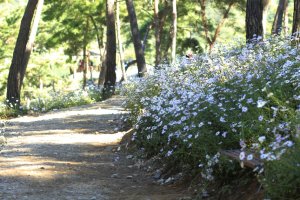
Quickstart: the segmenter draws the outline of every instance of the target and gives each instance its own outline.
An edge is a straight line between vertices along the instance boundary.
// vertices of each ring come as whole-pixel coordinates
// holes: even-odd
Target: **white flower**
[[[240,140],[240,145],[243,149],[246,148],[246,143],[242,140]]]
[[[198,126],[200,128],[204,125],[203,121],[202,123],[201,121]]]
[[[286,141],[286,143],[285,141],[283,145],[289,147],[293,146],[293,142],[291,141]]]
[[[240,161],[241,160],[244,160],[245,158],[245,152],[241,152],[239,156]]]
[[[222,123],[226,122],[224,118],[225,117],[220,117],[220,122],[224,122]]]
[[[261,99],[257,101],[257,107],[260,108],[264,107],[267,103],[267,101],[261,100]]]
[[[252,160],[253,158],[253,154],[250,154],[247,156],[247,160]]]
[[[252,98],[248,98],[250,99],[247,99],[247,102],[248,104],[253,103],[253,99]]]
[[[227,132],[223,132],[222,135],[225,139],[227,135]]]
[[[168,157],[172,155],[173,151],[171,150],[169,150],[166,155],[166,157]]]
[[[266,137],[264,136],[262,136],[258,138],[259,142],[262,143],[265,141]]]
[[[243,106],[242,108],[242,112],[247,112],[248,110],[248,108]]]
[[[264,118],[261,114],[258,118],[259,121],[263,121]]]

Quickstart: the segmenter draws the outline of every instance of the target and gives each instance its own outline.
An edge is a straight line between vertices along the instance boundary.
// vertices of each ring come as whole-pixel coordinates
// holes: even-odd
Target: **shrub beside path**
[[[186,196],[183,188],[170,185],[169,186],[154,184],[151,176],[138,168],[124,152],[117,151],[120,141],[126,132],[117,132],[121,124],[121,115],[126,112],[121,108],[122,99],[117,96],[105,101],[94,104],[55,111],[38,116],[26,116],[6,121],[6,130],[7,144],[0,153],[0,199],[19,199],[42,200],[53,199],[57,200],[64,199],[87,199],[102,200],[111,199],[160,200],[170,200],[181,199]]]

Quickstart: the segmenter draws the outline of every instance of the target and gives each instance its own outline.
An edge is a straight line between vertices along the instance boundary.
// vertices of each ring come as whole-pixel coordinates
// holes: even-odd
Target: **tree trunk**
[[[115,73],[116,67],[116,43],[115,22],[114,7],[115,1],[113,0],[107,0],[106,5],[106,15],[107,31],[106,60],[106,73],[104,86],[103,95],[104,98],[107,98],[114,94],[115,85],[116,81],[116,71]]]
[[[104,53],[105,53],[104,51],[102,55],[103,41],[103,31],[104,33],[102,26],[99,31],[99,29],[97,25],[95,20],[92,15],[89,15],[89,16],[96,31],[96,34],[98,46],[100,54],[99,59],[101,67],[101,70],[99,76],[98,83],[98,87],[103,86],[103,85],[105,81],[105,73],[103,73],[105,71],[106,73],[106,69],[102,72],[103,66],[105,66],[103,61]]]
[[[33,0],[29,0],[27,5],[22,19],[18,36],[16,44],[13,55],[12,61],[9,72],[7,83],[7,97],[8,103],[14,106],[19,107],[20,103],[20,97],[21,89],[27,66],[29,59],[33,46],[33,44],[38,27],[38,23],[40,16],[41,8],[42,10],[43,1]],[[39,12],[38,10],[31,29],[31,26],[35,11],[37,8],[39,2]]]
[[[294,0],[294,6],[293,23],[292,32],[293,36],[297,39],[299,38],[300,24],[300,0]]]
[[[246,15],[246,37],[247,43],[252,42],[259,37],[263,37],[263,21],[262,23],[263,17],[263,7],[262,0],[247,0]]]
[[[171,55],[171,59],[172,63],[175,63],[176,59],[176,43],[177,35],[176,37],[177,33],[177,9],[176,0],[172,0],[172,7],[173,11],[172,15],[173,19],[173,23],[172,27],[173,25],[172,36],[172,44]]]
[[[211,52],[218,37],[225,22],[229,16],[229,13],[234,4],[234,2],[230,2],[228,6],[224,13],[222,18],[217,27],[214,34],[213,38],[210,40],[211,42],[209,45],[209,52]]]
[[[205,37],[207,41],[207,42],[210,46],[212,42],[211,40],[208,33],[209,32],[208,23],[206,15],[206,0],[202,0],[198,1],[200,2],[201,11],[200,12],[202,23],[202,24],[204,31]]]
[[[21,74],[24,74],[25,76],[26,69],[30,58],[31,53],[34,47],[34,43],[38,28],[39,22],[41,17],[42,9],[44,4],[44,0],[39,0],[39,2],[38,2],[34,18],[30,33],[29,38],[27,45],[27,47],[28,51],[25,52],[25,56],[23,65],[26,66],[24,69],[25,71]],[[24,76],[22,79],[23,80]]]
[[[160,57],[161,53],[160,52],[160,45],[161,43],[160,38],[160,34],[159,11],[159,0],[155,0],[154,3],[154,20],[155,36],[155,47],[156,51],[155,52],[155,67],[157,68],[160,63],[161,58]]]
[[[286,7],[284,14],[284,20],[283,18],[284,22],[284,27],[283,28],[285,36],[289,35],[288,34],[289,28],[289,21],[288,12],[288,8],[287,9]],[[288,7],[288,3],[287,2],[287,7]],[[289,2],[289,0],[286,1]]]
[[[150,23],[147,27],[147,28],[146,32],[144,36],[142,46],[143,46],[143,50],[145,53],[145,49],[146,47],[147,41],[149,34],[149,33],[152,28],[152,23]]]
[[[200,11],[203,27],[204,31],[206,40],[209,46],[209,52],[211,52],[218,37],[225,22],[229,16],[229,13],[235,2],[231,2],[229,3],[227,8],[224,12],[222,18],[219,23],[216,29],[215,29],[213,37],[211,38],[209,35],[208,21],[206,15],[206,0],[200,0],[201,13]]]
[[[120,62],[121,67],[122,75],[121,81],[127,81],[127,77],[124,64],[124,57],[122,41],[121,36],[121,32],[120,15],[120,8],[119,1],[117,0],[116,3],[116,14],[117,18],[116,22],[117,26],[117,34],[118,44],[119,50]]]
[[[126,0],[126,4],[130,21],[131,30],[132,34],[132,38],[133,40],[136,57],[138,69],[139,77],[140,77],[144,76],[147,72],[146,64],[143,50],[139,32],[135,10],[134,5],[132,0]]]
[[[283,28],[283,25],[284,13],[286,13],[287,8],[288,4],[288,0],[280,0],[278,5],[276,13],[274,19],[272,29],[272,34],[279,35],[280,35]]]
[[[87,79],[86,75],[87,61],[88,63],[87,58],[87,46],[84,42],[83,49],[83,82],[82,89],[84,90],[86,86]]]
[[[100,70],[99,68],[100,72],[99,75],[98,86],[99,88],[103,88],[105,82],[106,70],[106,52],[107,48],[106,47],[107,45],[103,42],[104,40],[103,41],[104,35],[104,29],[102,33],[102,38],[101,38],[103,43],[102,43],[103,50],[102,54],[100,53],[101,54],[100,63]]]
[[[101,65],[99,77],[98,83],[98,87],[101,88],[104,86],[106,73],[106,68],[107,70],[106,63],[106,45],[102,55],[103,59],[102,61],[101,59],[100,65]]]
[[[87,18],[86,21],[86,27],[84,31],[83,48],[83,61],[84,65],[82,66],[84,66],[83,73],[83,84],[82,88],[85,89],[87,81],[87,70],[89,61],[88,59],[87,46],[88,44],[87,39],[89,24],[89,18]]]

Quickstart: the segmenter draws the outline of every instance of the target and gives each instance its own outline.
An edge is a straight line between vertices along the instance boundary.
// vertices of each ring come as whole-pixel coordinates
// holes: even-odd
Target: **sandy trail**
[[[153,179],[135,166],[132,160],[126,158],[126,153],[114,151],[118,147],[119,143],[125,132],[118,132],[121,123],[120,118],[125,112],[120,106],[122,101],[118,96],[105,101],[94,104],[56,111],[38,116],[27,116],[9,120],[6,128],[7,144],[0,154],[0,199],[17,199],[44,200],[53,199],[57,200],[64,199],[104,200],[109,199],[160,200],[175,200],[186,196],[181,188],[173,186],[161,186],[153,183]]]

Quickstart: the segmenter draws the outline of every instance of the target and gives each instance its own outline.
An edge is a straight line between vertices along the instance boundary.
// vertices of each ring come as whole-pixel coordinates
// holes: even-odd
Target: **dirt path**
[[[0,154],[0,199],[24,199],[43,200],[52,199],[57,200],[64,199],[73,200],[77,199],[98,200],[115,199],[154,200],[170,200],[181,199],[186,196],[181,188],[173,186],[161,186],[153,183],[153,179],[135,166],[132,160],[126,158],[127,154],[114,151],[118,146],[124,132],[117,132],[116,128],[120,127],[120,116],[124,112],[120,106],[121,102],[117,97],[95,104],[57,111],[36,117],[29,116],[9,120],[6,133],[7,139],[7,144]]]

